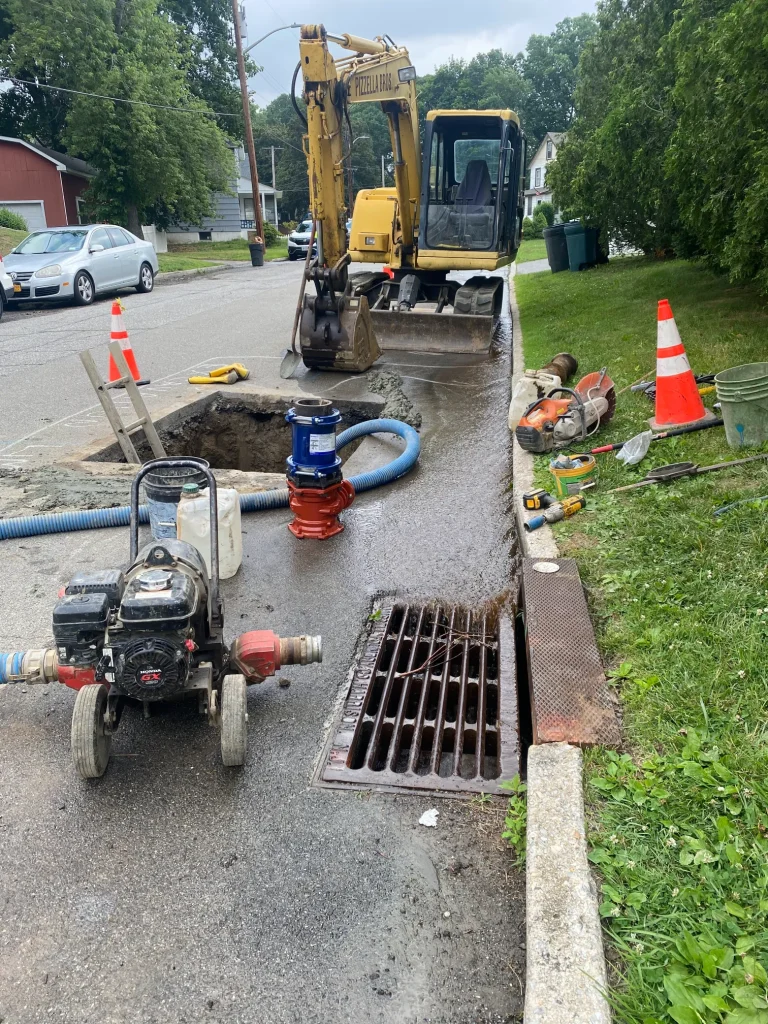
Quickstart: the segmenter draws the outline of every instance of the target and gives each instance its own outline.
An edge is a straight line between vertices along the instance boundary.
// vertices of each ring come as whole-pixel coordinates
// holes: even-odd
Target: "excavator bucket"
[[[493,318],[488,316],[459,314],[447,311],[439,313],[435,312],[383,310],[372,310],[370,314],[382,352],[401,351],[456,354],[488,353],[491,345],[493,324]]]
[[[325,308],[316,295],[305,295],[300,324],[301,356],[306,366],[314,369],[357,373],[366,371],[381,355],[366,296],[346,295],[337,302],[336,308]]]

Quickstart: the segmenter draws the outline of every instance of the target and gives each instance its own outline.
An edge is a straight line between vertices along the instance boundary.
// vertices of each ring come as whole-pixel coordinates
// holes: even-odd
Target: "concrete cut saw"
[[[545,453],[561,447],[582,441],[595,432],[614,415],[616,404],[615,385],[607,374],[607,367],[587,375],[574,388],[560,387],[552,389],[547,396],[536,401],[528,407],[515,430],[516,437],[522,449],[535,453]]]

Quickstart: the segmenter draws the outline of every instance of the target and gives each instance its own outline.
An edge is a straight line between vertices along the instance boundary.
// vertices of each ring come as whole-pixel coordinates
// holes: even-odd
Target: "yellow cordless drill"
[[[582,493],[567,497],[561,501],[552,503],[547,507],[538,505],[545,508],[542,514],[534,517],[523,525],[528,532],[538,529],[546,523],[554,523],[571,517],[586,506],[586,499]],[[527,496],[523,496],[524,503]]]

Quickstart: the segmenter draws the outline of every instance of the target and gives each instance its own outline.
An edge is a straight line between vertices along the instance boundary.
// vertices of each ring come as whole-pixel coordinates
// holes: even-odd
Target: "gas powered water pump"
[[[339,513],[351,505],[355,495],[354,485],[342,478],[341,461],[336,448],[336,427],[342,417],[329,400],[317,398],[306,398],[296,402],[286,415],[286,420],[292,425],[292,455],[287,458],[287,479],[290,507],[295,517],[288,528],[299,538],[327,539],[345,529],[338,519]]]
[[[134,478],[131,497],[129,565],[125,573],[116,569],[76,575],[68,584],[52,612],[56,650],[29,651],[13,657],[18,663],[4,669],[8,681],[49,682],[55,679],[78,691],[73,714],[71,737],[73,760],[82,778],[98,777],[106,771],[112,740],[127,700],[141,701],[147,713],[152,703],[196,695],[201,713],[221,730],[221,753],[225,765],[243,765],[247,742],[246,685],[261,682],[285,664],[306,664],[322,661],[321,637],[281,638],[269,630],[243,633],[229,648],[223,638],[224,614],[219,589],[218,524],[215,478],[209,469],[201,469],[199,461],[168,459],[145,463]],[[154,540],[139,549],[139,486],[148,472],[173,467],[195,468],[206,475],[210,501],[211,574],[209,579],[202,556],[193,545],[174,539]]]

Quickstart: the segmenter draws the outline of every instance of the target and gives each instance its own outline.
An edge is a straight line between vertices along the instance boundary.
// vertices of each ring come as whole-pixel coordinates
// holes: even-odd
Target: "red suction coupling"
[[[298,487],[288,478],[289,504],[295,518],[289,525],[289,529],[298,538],[326,539],[339,533],[344,529],[338,518],[339,513],[351,505],[355,495],[354,487],[349,481],[343,480],[326,488]]]

